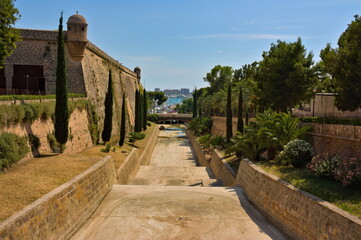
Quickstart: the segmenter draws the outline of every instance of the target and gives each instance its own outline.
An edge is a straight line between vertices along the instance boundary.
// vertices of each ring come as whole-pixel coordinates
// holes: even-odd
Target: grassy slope
[[[289,182],[293,185],[316,196],[333,204],[359,218],[361,218],[361,191],[359,191],[344,187],[339,183],[325,178],[321,178],[314,175],[309,172],[305,169],[299,169],[286,166],[282,166],[278,165],[271,161],[272,162],[256,162],[256,164],[266,171],[271,173]]]
[[[99,150],[105,146],[100,145],[95,146],[80,153],[75,154],[59,155],[50,154],[39,158],[34,158],[19,165],[15,166],[4,172],[0,172],[0,221],[2,221],[52,190],[80,174],[86,170],[107,155],[111,155],[115,162],[115,167],[118,168],[125,159],[133,147],[126,144],[121,148],[116,148],[115,152],[104,153]],[[146,131],[147,134],[145,139],[136,142],[136,146],[142,151],[150,137],[150,132],[157,125],[153,124]]]

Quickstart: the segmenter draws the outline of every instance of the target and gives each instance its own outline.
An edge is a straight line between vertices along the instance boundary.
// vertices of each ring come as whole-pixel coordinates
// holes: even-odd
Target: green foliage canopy
[[[353,111],[361,107],[361,17],[356,14],[355,18],[348,27],[341,35],[338,41],[338,48],[332,49],[329,43],[321,52],[320,56],[325,65],[326,71],[332,75],[335,79],[336,91],[338,94],[335,99],[335,104],[339,110],[340,109],[344,111],[347,110]]]
[[[19,30],[13,28],[13,26],[20,16],[18,9],[14,7],[14,0],[0,0],[0,57],[0,68],[4,63],[6,57],[12,54],[13,50],[16,46],[16,42],[20,40]]]
[[[193,109],[193,98],[189,98],[187,99],[183,99],[181,104],[177,104],[176,107],[176,111],[179,113],[183,113],[181,114],[188,113],[192,113]]]
[[[167,98],[164,94],[164,92],[151,92],[151,91],[147,93],[148,98],[152,100],[157,102],[157,105],[160,105],[166,101],[167,101],[168,97]]]
[[[313,56],[312,52],[306,54],[306,50],[301,41],[300,37],[296,42],[288,43],[279,40],[276,44],[272,44],[269,51],[263,53],[263,59],[259,64],[255,78],[259,88],[259,97],[263,103],[275,110],[285,112],[292,107],[304,100],[308,99],[312,93],[311,89],[313,81],[314,75],[312,67],[313,63]]]
[[[221,89],[223,89],[232,81],[233,77],[233,71],[232,67],[228,66],[224,66],[218,65],[212,69],[210,73],[207,73],[206,78],[205,76],[204,81],[209,83],[210,85],[209,94],[213,94]]]

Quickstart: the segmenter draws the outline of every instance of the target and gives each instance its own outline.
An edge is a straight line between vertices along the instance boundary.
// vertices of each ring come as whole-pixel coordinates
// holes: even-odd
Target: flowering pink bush
[[[332,155],[328,153],[322,153],[315,156],[314,156],[309,164],[307,164],[307,168],[316,175],[318,176],[322,176],[327,177],[333,179],[335,179],[335,175],[341,161],[341,159],[339,155]]]
[[[361,158],[353,157],[348,157],[350,158],[345,158],[340,162],[337,170],[335,174],[335,178],[336,180],[341,182],[345,186],[352,186],[361,189]]]

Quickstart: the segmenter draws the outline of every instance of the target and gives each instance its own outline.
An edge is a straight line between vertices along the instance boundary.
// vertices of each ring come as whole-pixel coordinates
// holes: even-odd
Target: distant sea
[[[181,103],[184,98],[185,100],[185,97],[177,96],[179,97],[168,97],[168,100],[164,103],[168,106],[173,105]]]

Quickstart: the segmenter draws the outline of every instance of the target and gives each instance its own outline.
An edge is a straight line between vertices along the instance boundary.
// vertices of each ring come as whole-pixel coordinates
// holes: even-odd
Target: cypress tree
[[[61,151],[63,151],[63,145],[67,142],[68,136],[68,124],[69,120],[68,99],[67,84],[66,67],[64,46],[63,29],[63,13],[62,13],[59,21],[58,40],[58,53],[57,58],[56,81],[56,95],[55,118],[55,122],[54,126],[55,130],[55,137],[57,142],[61,144]]]
[[[238,101],[238,111],[237,115],[238,119],[237,124],[237,131],[241,133],[243,133],[244,129],[243,116],[243,90],[241,85],[240,88],[240,89]]]
[[[139,92],[136,88],[135,97],[135,112],[134,117],[135,115],[135,123],[134,130],[135,132],[139,132]]]
[[[227,142],[229,142],[231,137],[232,137],[232,115],[231,98],[231,84],[230,82],[228,86],[227,97],[226,115],[226,138]]]
[[[144,88],[143,99],[143,129],[146,130],[147,128],[147,93],[145,89]]]
[[[140,133],[143,129],[143,95],[140,89],[139,92],[139,97],[140,95],[139,102],[139,109],[138,107],[139,111],[139,131]]]
[[[104,126],[102,134],[102,139],[104,143],[109,141],[111,137],[112,128],[113,112],[113,94],[112,81],[112,77],[111,70],[109,70],[109,71],[108,91],[106,95],[104,105],[105,103],[105,111]]]
[[[197,107],[198,109],[197,102],[197,90],[196,87],[193,93],[193,118],[196,118],[197,116]]]
[[[126,115],[125,98],[125,92],[123,95],[123,100],[121,112],[121,118],[120,135],[119,146],[123,146],[124,144],[126,132]]]

